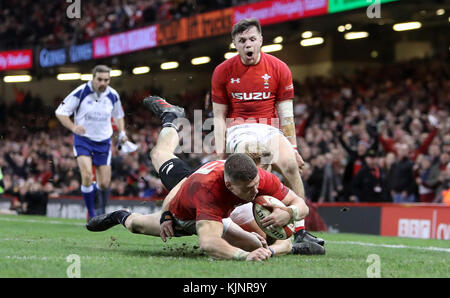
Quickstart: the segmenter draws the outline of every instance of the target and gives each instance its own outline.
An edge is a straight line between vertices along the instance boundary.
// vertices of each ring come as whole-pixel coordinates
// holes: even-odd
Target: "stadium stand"
[[[0,6],[0,28],[1,50],[30,47],[39,45],[45,47],[66,46],[81,43],[98,36],[116,33],[160,22],[168,21],[208,11],[257,1],[233,0],[210,1],[200,0],[154,0],[150,1],[132,0],[123,1],[115,0],[83,1],[83,17],[78,20],[73,21],[65,17],[67,6],[66,1],[50,1],[14,0],[12,1],[1,1]]]
[[[395,154],[389,154],[395,147],[396,142],[406,143],[414,165],[414,181],[409,181],[413,184],[414,201],[432,201],[437,197],[436,190],[444,179],[446,167],[450,161],[450,138],[448,112],[450,88],[449,81],[450,70],[447,64],[431,59],[397,64],[377,69],[365,69],[350,76],[338,76],[327,78],[310,78],[303,83],[297,83],[296,88],[305,91],[295,99],[298,139],[302,156],[310,166],[303,174],[309,198],[313,201],[364,201],[366,198],[356,198],[351,189],[344,191],[344,175],[349,161],[347,152],[339,140],[341,134],[348,147],[355,148],[362,143],[367,147],[377,139],[380,145],[376,146],[376,163],[392,185],[397,179],[392,171],[392,164],[399,161]],[[51,110],[29,94],[24,94],[24,99],[9,106],[2,106],[2,123],[0,131],[3,145],[0,149],[0,165],[3,169],[6,193],[17,195],[31,181],[39,181],[41,185],[50,195],[77,194],[79,175],[72,153],[72,137],[54,121]],[[156,123],[148,123],[147,116],[135,102],[132,95],[123,94],[125,110],[133,115],[130,125],[132,129],[132,139],[141,146],[136,156],[122,156],[113,148],[113,176],[112,191],[114,195],[146,197],[164,192],[147,156],[155,141],[159,127]],[[192,153],[185,156],[196,166],[209,157]],[[362,167],[364,160],[360,159],[351,166],[351,179]],[[391,192],[387,191],[383,201],[392,201]],[[326,171],[330,171],[333,182],[327,181]],[[431,171],[436,172],[432,181],[427,181]],[[203,98],[197,97],[196,107],[202,104]],[[391,147],[384,146],[382,140],[392,142]],[[422,81],[423,73],[427,73],[427,82]],[[192,119],[193,106],[189,111]],[[341,131],[337,135],[331,131]],[[432,193],[436,196],[423,196]],[[30,110],[33,114],[30,120]]]
[[[443,200],[442,191],[448,186],[450,154],[450,123],[449,119],[450,93],[450,65],[446,55],[387,64],[380,67],[366,67],[344,74],[333,74],[327,77],[311,75],[302,81],[295,81],[295,90],[299,90],[294,101],[297,127],[297,135],[300,153],[308,165],[302,174],[308,198],[314,202],[394,202],[393,191],[407,191],[412,197],[413,202],[438,202]],[[22,90],[18,84],[14,89],[14,101],[0,100],[0,168],[3,174],[4,193],[16,197],[19,203],[12,208],[19,208],[28,193],[43,192],[52,197],[79,194],[79,175],[73,155],[71,135],[59,125],[53,115],[54,108],[37,95]],[[90,40],[94,37],[118,32],[216,9],[257,1],[124,1],[102,0],[95,3],[87,2],[83,8],[84,18],[70,23],[63,17],[57,17],[67,8],[59,1],[24,1],[2,1],[0,12],[0,37],[2,50],[39,46],[43,47],[66,46]],[[148,119],[148,113],[141,108],[140,102],[147,94],[165,94],[160,90],[148,88],[138,93],[122,92],[121,96],[125,111],[134,116],[126,118],[132,140],[139,145],[139,150],[132,155],[122,155],[113,147],[112,176],[112,195],[147,198],[164,195],[165,191],[147,156],[155,143],[159,128],[157,119]],[[204,90],[198,90],[180,93],[173,100],[178,104],[188,100],[187,115],[192,121],[194,109],[202,109],[205,116],[211,111],[205,110]],[[367,154],[373,161],[372,168],[360,179],[375,179],[375,186],[382,188],[373,195],[360,195],[362,190],[354,183],[354,179],[365,166]],[[182,156],[194,166],[213,158],[213,155],[188,153]],[[400,168],[403,156],[399,144],[406,144],[405,162],[410,164],[411,177],[405,181]],[[52,102],[59,102],[62,98],[55,98]]]

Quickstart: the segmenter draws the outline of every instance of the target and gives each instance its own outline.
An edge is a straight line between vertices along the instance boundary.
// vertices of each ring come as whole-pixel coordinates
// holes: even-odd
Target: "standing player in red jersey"
[[[173,154],[179,139],[174,119],[184,116],[184,110],[168,103],[160,97],[150,96],[143,103],[162,119],[163,126],[156,145],[151,151],[151,159],[164,184],[170,191],[164,201],[161,211],[148,215],[143,215],[122,210],[92,218],[86,226],[89,231],[103,231],[117,224],[122,224],[132,232],[146,235],[159,236],[166,242],[166,237],[181,236],[197,234],[199,238],[200,248],[212,257],[222,259],[255,260],[264,260],[275,254],[283,254],[291,252],[290,239],[277,241],[269,247],[264,239],[256,233],[247,232],[227,218],[232,210],[238,205],[253,201],[256,195],[269,195],[283,201],[287,207],[278,207],[263,221],[265,226],[283,226],[295,219],[304,218],[308,213],[308,208],[302,199],[282,184],[276,176],[262,169],[258,169],[252,159],[244,154],[232,154],[226,161],[220,160],[207,163],[194,172],[187,164]]]
[[[294,92],[291,72],[285,63],[271,55],[261,52],[262,41],[261,28],[258,19],[244,19],[234,25],[231,34],[233,43],[239,54],[217,66],[212,77],[212,96],[214,119],[214,131],[216,151],[219,158],[224,158],[227,153],[246,152],[250,143],[259,143],[269,147],[274,157],[272,167],[284,177],[285,183],[298,195],[304,199],[304,189],[299,170],[303,167],[303,161],[297,149],[293,111],[293,104]],[[308,254],[324,254],[324,241],[306,232],[304,228],[304,220],[295,223],[296,230],[294,243],[310,242],[317,243]],[[240,208],[236,208],[235,214],[239,212]]]

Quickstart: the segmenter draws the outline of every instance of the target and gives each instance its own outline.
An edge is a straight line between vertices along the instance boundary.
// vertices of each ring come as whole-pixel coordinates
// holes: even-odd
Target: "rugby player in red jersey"
[[[234,25],[231,34],[232,40],[239,54],[217,66],[213,73],[211,94],[213,103],[215,144],[218,158],[224,158],[227,153],[246,152],[249,143],[259,143],[268,147],[274,156],[272,168],[282,175],[286,184],[300,197],[304,197],[304,189],[299,170],[303,167],[303,161],[297,150],[293,109],[294,91],[291,72],[286,64],[274,56],[261,52],[262,40],[261,27],[258,19],[244,19]],[[307,254],[324,254],[324,240],[316,237],[305,231],[304,226],[304,220],[295,222],[296,232],[293,244],[304,242],[313,242],[317,244],[311,246],[311,251]],[[234,212],[238,213],[241,208],[237,208]]]
[[[147,215],[143,215],[122,210],[92,218],[86,226],[89,231],[103,231],[117,224],[123,224],[130,232],[148,235],[159,236],[165,241],[167,237],[198,234],[200,248],[212,257],[222,259],[255,260],[264,260],[275,254],[291,253],[291,240],[278,240],[269,247],[264,239],[256,233],[246,232],[227,217],[236,206],[252,201],[258,195],[270,195],[283,201],[287,207],[277,207],[264,221],[264,225],[284,226],[288,223],[305,217],[309,210],[303,199],[283,185],[276,176],[262,169],[258,169],[255,163],[248,155],[239,153],[229,156],[226,161],[222,160],[213,161],[205,164],[196,170],[192,170],[184,161],[176,157],[173,153],[179,141],[177,130],[173,120],[184,115],[184,110],[168,103],[160,97],[150,96],[143,103],[162,119],[163,126],[156,144],[151,153],[151,159],[164,184],[170,191],[164,201],[161,211]]]

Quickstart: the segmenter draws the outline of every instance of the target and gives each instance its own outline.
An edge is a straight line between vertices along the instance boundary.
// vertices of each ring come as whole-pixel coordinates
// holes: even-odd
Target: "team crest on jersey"
[[[232,84],[237,83],[239,84],[240,82],[240,78],[236,78],[235,80],[235,78],[231,78],[231,82]]]
[[[266,73],[267,74],[265,74],[262,76],[260,77],[264,79],[264,88],[267,89],[269,88],[269,84],[268,80],[272,77]]]

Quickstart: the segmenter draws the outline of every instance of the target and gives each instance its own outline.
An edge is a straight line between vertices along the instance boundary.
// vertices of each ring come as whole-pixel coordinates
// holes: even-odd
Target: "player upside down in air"
[[[184,110],[168,103],[160,97],[151,96],[143,100],[144,104],[162,120],[162,128],[156,144],[151,153],[152,163],[158,171],[162,181],[169,191],[163,203],[162,210],[153,214],[143,215],[120,210],[92,218],[86,226],[89,231],[103,231],[120,223],[131,232],[145,235],[160,236],[164,242],[167,237],[197,235],[201,249],[214,258],[248,260],[264,260],[275,254],[282,254],[303,250],[308,244],[293,249],[289,239],[276,241],[268,247],[266,240],[258,234],[246,231],[233,222],[228,216],[236,206],[252,201],[258,195],[269,195],[281,200],[288,207],[276,208],[263,222],[264,226],[283,226],[290,222],[304,218],[309,210],[303,199],[283,185],[276,176],[262,169],[258,169],[254,161],[247,154],[233,154],[225,160],[210,161],[194,171],[183,161],[173,154],[179,140],[175,119],[184,116]],[[248,216],[254,217],[251,212]]]

